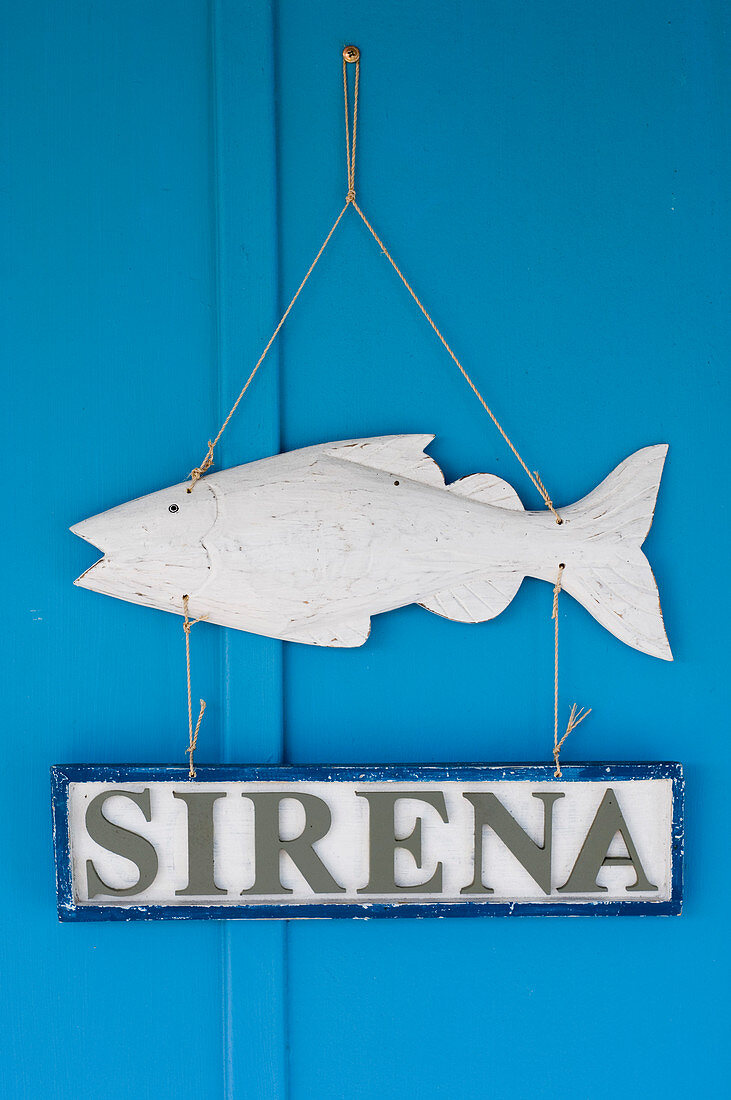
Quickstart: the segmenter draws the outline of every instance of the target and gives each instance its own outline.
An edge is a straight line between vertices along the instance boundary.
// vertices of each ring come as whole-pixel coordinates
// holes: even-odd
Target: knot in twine
[[[553,515],[557,525],[563,525],[563,520],[558,513],[548,492],[537,470],[534,470],[532,480],[543,498],[544,502]],[[558,584],[560,589],[560,583],[561,573],[564,567],[563,565],[560,568]],[[527,471],[529,475],[530,477],[530,471]],[[520,457],[517,456],[520,462]]]
[[[553,756],[555,765],[554,778],[561,778],[562,774],[559,758],[561,748],[569,735],[591,712],[591,707],[587,711],[583,708],[577,712],[577,704],[573,703],[566,731],[562,738],[554,746]]]
[[[185,751],[189,756],[189,778],[196,778],[196,773],[193,762],[193,755],[197,744],[198,736],[203,717],[206,707],[206,703],[202,698],[200,701],[200,710],[199,715],[195,729],[190,735],[190,741],[189,746]]]
[[[196,483],[207,470],[213,465],[214,459],[214,442],[208,440],[208,451],[201,465],[192,469],[189,474],[191,481],[191,485],[186,489],[187,493],[191,493]]]
[[[185,636],[187,684],[188,725],[189,729],[189,747],[185,750],[189,757],[189,778],[194,779],[196,775],[193,758],[203,717],[206,707],[206,702],[201,698],[200,703],[200,709],[198,719],[194,730],[192,716],[191,681],[190,646],[190,632],[192,626],[206,619],[206,615],[191,621],[188,616],[189,595],[184,595],[182,599],[184,616],[183,628]]]
[[[356,57],[355,66],[352,116],[352,124],[351,122],[349,104],[347,66],[345,56],[343,62],[343,83],[345,116],[346,164],[348,189],[346,195],[346,206],[355,202],[355,177],[359,84],[360,60]]]
[[[570,734],[591,712],[591,708],[577,710],[577,703],[572,705],[566,731],[561,739],[558,738],[558,710],[559,632],[558,607],[559,595],[562,589],[562,578],[566,563],[560,563],[558,569],[557,581],[553,589],[553,600],[552,617],[554,621],[554,742],[553,757],[555,766],[554,777],[560,779],[562,775],[559,758],[562,746]],[[561,521],[557,517],[557,522]]]

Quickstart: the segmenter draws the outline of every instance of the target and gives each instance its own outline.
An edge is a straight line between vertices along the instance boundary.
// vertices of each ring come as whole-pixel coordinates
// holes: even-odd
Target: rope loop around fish
[[[558,734],[558,706],[559,684],[559,620],[558,615],[559,597],[562,587],[562,578],[566,563],[560,563],[558,569],[557,579],[553,591],[552,617],[554,621],[554,742],[553,757],[555,766],[554,777],[560,779],[562,775],[559,758],[561,749],[570,734],[591,712],[591,708],[578,710],[575,702],[572,706],[566,731],[559,741]]]
[[[360,76],[360,51],[355,46],[346,46],[343,52],[343,89],[345,122],[347,190],[344,204],[272,334],[213,440],[208,442],[208,449],[201,463],[190,471],[190,482],[186,492],[191,493],[196,483],[213,465],[215,449],[239,405],[258,372],[298,298],[318,263],[349,206],[355,210],[374,239],[485,411],[553,515],[557,524],[563,522],[538,472],[530,469],[452,348],[356,200],[355,174]],[[350,106],[348,69],[354,68],[352,116]]]
[[[193,727],[191,687],[190,633],[192,626],[206,619],[205,615],[195,620],[189,620],[188,609],[189,597],[187,594],[182,596],[184,620],[183,627],[185,638],[187,683],[188,728],[189,732],[189,744],[186,752],[189,756],[189,779],[197,777],[194,765],[194,754],[203,717],[206,707],[206,702],[201,698],[200,703],[200,710],[195,729]]]

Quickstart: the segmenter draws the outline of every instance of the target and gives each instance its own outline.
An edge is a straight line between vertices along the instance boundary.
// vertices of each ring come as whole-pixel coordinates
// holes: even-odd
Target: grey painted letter
[[[474,875],[472,883],[462,888],[461,894],[479,894],[494,893],[493,889],[483,884],[482,878],[483,856],[483,834],[486,827],[491,828],[546,894],[551,894],[552,819],[554,802],[565,795],[560,792],[534,792],[533,796],[544,803],[544,831],[543,846],[538,846],[492,792],[471,794],[466,792],[463,797],[473,805],[475,810],[474,845]]]
[[[110,797],[123,796],[131,800],[141,809],[146,821],[151,821],[150,789],[146,788],[142,793],[119,790],[103,791],[90,802],[85,817],[87,831],[92,840],[109,851],[124,857],[137,865],[139,876],[136,884],[126,888],[109,887],[98,875],[92,860],[87,860],[87,885],[89,900],[100,894],[120,897],[138,894],[150,887],[156,878],[158,867],[158,858],[154,847],[147,839],[110,821],[102,812],[104,804]]]
[[[565,884],[559,888],[559,892],[576,893],[607,892],[607,887],[597,885],[597,876],[603,866],[633,866],[636,876],[636,882],[625,889],[629,891],[654,891],[658,888],[648,880],[613,789],[607,788],[569,878]],[[627,856],[610,856],[606,853],[617,834],[620,834],[628,852]]]
[[[417,817],[412,832],[406,837],[399,839],[395,837],[394,813],[396,803],[402,799],[413,799],[433,806],[446,824],[448,818],[444,795],[440,792],[403,791],[399,792],[378,791],[374,792],[356,792],[357,796],[367,799],[369,806],[369,881],[367,886],[358,890],[359,894],[439,893],[442,888],[442,863],[438,862],[431,878],[422,884],[407,886],[398,885],[395,881],[395,854],[397,848],[403,848],[410,852],[418,868],[422,869],[421,817]]]
[[[214,834],[213,815],[214,801],[227,796],[224,793],[192,791],[183,793],[174,791],[173,798],[183,800],[187,807],[188,829],[188,883],[186,887],[175,891],[176,896],[207,896],[228,893],[225,889],[217,888],[214,879],[214,853],[213,844]]]
[[[305,793],[264,793],[246,793],[242,796],[249,799],[254,803],[255,821],[255,883],[241,893],[271,895],[293,893],[292,889],[283,886],[280,879],[280,853],[286,852],[315,893],[342,893],[345,889],[336,882],[312,846],[329,832],[331,821],[331,812],[326,802],[316,796]],[[299,801],[305,810],[305,827],[298,838],[282,841],[280,831],[280,802],[289,798]]]

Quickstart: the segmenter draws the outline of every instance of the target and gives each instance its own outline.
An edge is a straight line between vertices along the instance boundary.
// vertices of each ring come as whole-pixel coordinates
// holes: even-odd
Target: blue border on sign
[[[143,765],[59,765],[51,768],[53,825],[59,921],[63,922],[146,919],[255,919],[408,917],[562,916],[680,915],[683,907],[684,783],[682,764],[675,762],[650,763],[627,762],[610,764],[582,763],[562,766],[561,782],[672,779],[672,834],[671,899],[660,902],[645,900],[574,902],[430,902],[398,901],[391,903],[350,902],[317,904],[303,903],[253,903],[230,905],[76,905],[73,899],[68,811],[69,783],[74,782],[109,782],[113,783],[176,782],[195,785],[189,777],[187,766]],[[384,782],[511,781],[554,782],[553,765],[471,764],[333,766],[323,765],[197,765],[195,778],[200,782],[286,782],[301,781]]]

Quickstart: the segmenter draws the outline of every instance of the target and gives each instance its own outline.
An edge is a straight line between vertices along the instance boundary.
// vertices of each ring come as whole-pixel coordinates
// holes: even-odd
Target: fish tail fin
[[[623,642],[645,653],[667,660],[673,659],[665,630],[656,582],[651,567],[641,548],[652,523],[656,499],[668,446],[657,445],[644,448],[627,458],[590,494],[570,507],[560,510],[562,519],[574,537],[578,537],[582,552],[575,561],[567,562],[562,578],[562,587],[588,610],[597,621]]]

